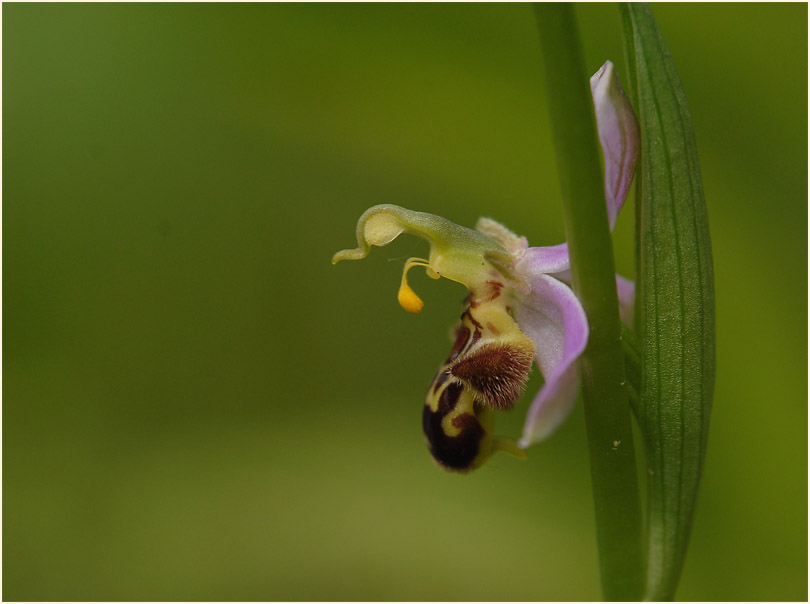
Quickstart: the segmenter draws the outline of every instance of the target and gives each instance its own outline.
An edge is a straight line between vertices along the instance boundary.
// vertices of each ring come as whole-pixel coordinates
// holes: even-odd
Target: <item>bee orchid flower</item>
[[[357,223],[357,248],[336,253],[331,262],[364,259],[372,246],[385,246],[404,233],[424,238],[431,245],[428,258],[410,258],[405,264],[397,300],[406,311],[419,313],[424,304],[407,283],[407,271],[416,266],[423,267],[431,278],[446,278],[464,285],[468,291],[450,354],[438,370],[428,390],[423,413],[423,429],[433,458],[446,469],[463,472],[479,467],[497,450],[524,458],[524,449],[548,436],[567,417],[579,393],[578,359],[588,343],[588,318],[570,286],[569,256],[566,244],[547,247],[530,247],[526,240],[490,218],[480,218],[474,231],[437,216],[392,205],[377,205],[364,212]],[[631,107],[609,61],[590,79],[598,130],[605,161],[605,193],[608,219],[611,231],[626,197],[633,177],[639,146],[638,126]],[[520,441],[493,436],[494,413],[512,408],[523,393],[534,360],[545,380],[530,406]],[[633,283],[617,276],[617,287],[623,320],[629,323],[634,295]]]

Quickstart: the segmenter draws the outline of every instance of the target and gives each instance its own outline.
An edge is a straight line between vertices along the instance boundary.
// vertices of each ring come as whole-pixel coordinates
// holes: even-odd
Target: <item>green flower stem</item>
[[[574,8],[568,4],[535,4],[549,95],[549,105],[563,199],[566,235],[571,261],[574,290],[584,306],[590,326],[589,343],[580,363],[583,380],[582,388],[589,446],[603,596],[608,600],[638,600],[642,596],[644,569],[641,511],[628,397],[626,388],[614,264],[603,189],[601,164],[599,160],[593,108],[581,52]]]

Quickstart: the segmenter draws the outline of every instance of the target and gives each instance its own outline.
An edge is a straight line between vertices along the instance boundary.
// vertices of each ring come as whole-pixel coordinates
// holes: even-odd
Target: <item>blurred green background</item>
[[[414,271],[411,282],[427,304],[421,316],[408,315],[395,302],[402,262],[427,248],[407,237],[359,262],[330,266],[332,252],[353,245],[356,219],[367,206],[386,202],[429,211],[470,226],[481,214],[493,216],[542,246],[563,241],[563,224],[535,24],[529,5],[300,5],[8,4],[3,7],[3,597],[8,600],[344,600],[586,600],[600,597],[585,435],[581,409],[524,463],[501,455],[470,476],[449,475],[434,466],[422,440],[421,413],[425,388],[450,346],[447,335],[465,292],[456,283],[432,281]],[[679,598],[705,600],[807,600],[807,5],[666,5],[653,7],[683,80],[695,123],[713,237],[718,315],[718,368],[715,406],[704,483]],[[624,75],[618,14],[613,4],[578,7],[589,71],[611,57]],[[632,276],[632,211],[623,213],[615,238],[618,267]],[[527,400],[499,423],[499,433],[518,436]]]

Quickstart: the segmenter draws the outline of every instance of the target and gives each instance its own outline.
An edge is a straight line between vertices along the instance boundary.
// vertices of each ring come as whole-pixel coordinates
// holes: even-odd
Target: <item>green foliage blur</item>
[[[541,246],[562,242],[563,224],[534,17],[529,5],[6,4],[3,11],[3,592],[5,600],[589,600],[600,596],[587,451],[581,409],[524,463],[501,454],[470,476],[448,475],[433,465],[420,433],[424,390],[450,346],[448,335],[465,293],[459,285],[411,273],[411,284],[427,303],[419,317],[401,311],[395,297],[404,259],[425,253],[424,243],[407,237],[359,262],[330,266],[332,252],[354,245],[355,219],[373,203],[396,203],[472,226],[479,215],[491,215]],[[694,119],[713,237],[718,316],[717,387],[704,481],[679,598],[706,600],[807,600],[807,5],[665,4],[653,8],[680,72]],[[617,9],[605,4],[578,7],[589,70],[610,57],[625,74]],[[632,209],[621,216],[614,241],[620,272],[633,275]],[[500,421],[498,432],[517,437],[530,396],[540,382],[534,377],[524,402]]]

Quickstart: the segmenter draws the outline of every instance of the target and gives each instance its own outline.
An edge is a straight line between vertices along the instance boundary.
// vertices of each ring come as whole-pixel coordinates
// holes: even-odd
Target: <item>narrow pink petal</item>
[[[610,227],[612,231],[618,215],[626,199],[634,174],[640,146],[638,125],[633,109],[622,88],[611,61],[607,61],[591,78],[590,82],[600,143],[602,147],[605,161],[605,180],[604,187]]]
[[[531,287],[531,293],[524,296],[514,310],[516,319],[521,329],[535,343],[537,363],[546,382],[535,398],[528,412],[520,445],[525,448],[549,436],[566,418],[576,400],[579,390],[579,375],[577,359],[585,349],[588,338],[588,324],[584,310],[571,289],[559,280],[544,274],[536,273],[527,276]],[[521,272],[526,276],[526,267]]]
[[[632,328],[634,324],[635,283],[617,274],[616,275],[617,291],[619,303],[619,309],[621,321],[627,326]]]
[[[570,263],[568,257],[567,244],[561,244],[556,246],[528,248],[521,262],[521,270],[532,274],[545,273],[569,285],[571,281]],[[616,278],[620,317],[623,323],[632,328],[634,323],[635,283],[616,273]]]
[[[524,268],[533,274],[538,274],[542,273],[551,274],[558,273],[566,271],[570,268],[570,264],[567,243],[545,247],[532,247],[526,250],[520,262],[526,264]]]

